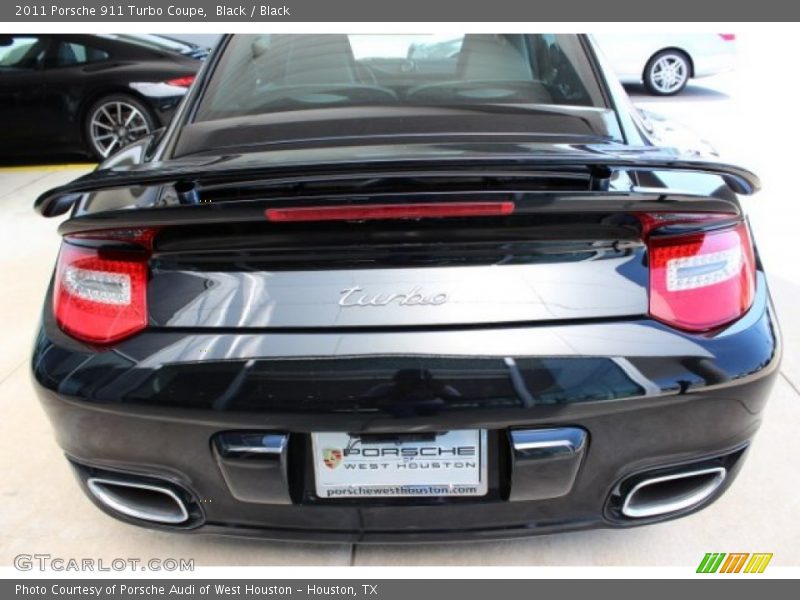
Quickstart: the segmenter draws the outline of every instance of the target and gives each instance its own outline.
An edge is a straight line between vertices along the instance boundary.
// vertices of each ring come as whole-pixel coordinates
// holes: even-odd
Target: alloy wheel
[[[147,119],[140,109],[130,103],[119,100],[115,100],[99,105],[91,116],[90,125],[90,133],[93,144],[100,155],[105,158],[124,146],[133,142],[150,132],[150,126]]]
[[[672,54],[666,54],[657,59],[653,64],[651,68],[650,79],[653,86],[657,91],[663,94],[671,94],[681,89],[684,85],[688,77],[688,66],[685,60],[680,56]]]

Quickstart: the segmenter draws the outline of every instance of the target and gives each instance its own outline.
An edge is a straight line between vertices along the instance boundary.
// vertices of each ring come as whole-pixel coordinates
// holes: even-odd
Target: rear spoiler
[[[34,204],[35,210],[46,217],[62,215],[85,193],[117,188],[171,184],[186,193],[204,185],[234,184],[276,178],[301,182],[314,178],[336,177],[346,173],[351,176],[390,175],[394,171],[433,166],[460,169],[515,166],[524,172],[540,170],[589,175],[591,190],[605,190],[614,172],[677,171],[718,175],[732,191],[739,194],[750,195],[762,188],[759,178],[749,170],[733,165],[695,158],[681,158],[661,149],[615,147],[613,153],[571,149],[550,154],[524,153],[457,156],[416,156],[408,159],[348,160],[301,164],[278,164],[263,159],[253,160],[244,155],[150,163],[125,168],[99,169],[62,186],[51,189],[38,197]]]

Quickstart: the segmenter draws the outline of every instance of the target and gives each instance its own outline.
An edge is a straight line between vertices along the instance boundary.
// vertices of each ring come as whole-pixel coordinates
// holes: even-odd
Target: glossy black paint
[[[470,141],[389,145],[371,145],[362,149],[348,145],[329,148],[308,148],[214,155],[203,154],[162,163],[154,159],[138,164],[112,160],[106,167],[42,194],[36,201],[35,208],[46,217],[61,214],[80,199],[90,202],[95,191],[131,186],[184,185],[198,188],[198,194],[209,190],[213,203],[215,188],[228,186],[232,183],[269,187],[276,185],[297,185],[365,179],[395,179],[472,174],[479,168],[488,176],[512,175],[560,183],[562,188],[568,180],[576,191],[616,189],[630,191],[645,189],[657,197],[665,193],[686,192],[704,195],[724,186],[737,193],[752,194],[760,189],[760,179],[747,169],[719,162],[708,157],[684,156],[674,150],[649,146],[631,147],[618,144],[576,144],[536,141],[528,142],[506,143]],[[181,204],[174,192],[161,194],[159,206]],[[52,209],[62,197],[71,199],[58,213]],[[79,205],[78,212],[96,212]],[[137,203],[142,208],[154,205],[153,200],[149,204]],[[708,182],[716,182],[709,191]]]
[[[157,476],[189,491],[204,513],[192,530],[302,539],[394,541],[505,537],[592,526],[629,526],[635,523],[606,516],[606,504],[616,483],[637,472],[726,455],[749,443],[758,427],[780,357],[778,339],[764,293],[741,323],[715,335],[689,337],[644,319],[587,324],[548,325],[455,331],[328,333],[147,332],[101,353],[69,341],[46,316],[34,359],[34,379],[66,455],[78,463],[113,472]],[[483,426],[501,434],[508,429],[566,425],[585,428],[591,440],[571,493],[554,500],[512,501],[507,466],[493,469],[497,479],[492,497],[476,500],[373,501],[365,503],[323,501],[314,497],[307,471],[307,432],[322,430],[385,432]],[[212,453],[211,440],[221,431],[292,432],[290,505],[243,502],[233,496]],[[502,436],[495,436],[494,461],[508,460],[508,448]],[[523,378],[521,387],[510,374],[509,358]]]
[[[638,212],[722,212],[734,221],[743,217],[736,193],[754,193],[761,184],[748,170],[664,146],[582,40],[602,82],[609,112],[564,111],[562,137],[504,131],[502,139],[433,131],[414,142],[400,126],[360,141],[340,122],[324,124],[329,137],[316,144],[299,131],[319,126],[244,121],[238,131],[191,126],[193,108],[227,41],[223,40],[167,130],[125,149],[92,175],[40,196],[36,209],[47,216],[73,210],[59,230],[62,235],[112,228],[155,227],[148,288],[149,328],[111,347],[92,347],[67,336],[56,326],[48,293],[32,361],[34,385],[81,482],[95,474],[167,482],[189,505],[191,520],[170,530],[336,541],[418,541],[510,537],[589,527],[625,527],[680,516],[707,504],[657,518],[632,520],[620,515],[620,495],[644,474],[694,466],[725,465],[729,476],[712,501],[732,482],[759,425],[781,356],[780,338],[760,264],[753,307],[737,322],[705,333],[688,334],[648,318],[647,253]],[[489,492],[480,498],[324,499],[314,493],[310,433],[321,431],[384,434],[437,432],[461,428],[488,429]],[[263,219],[266,207],[443,200],[511,200],[517,209],[512,217],[431,221],[276,224]],[[553,428],[582,432],[577,450],[561,468],[524,462],[528,456],[513,450],[514,431]],[[341,294],[355,285],[374,298],[416,285],[432,294],[446,288],[454,303],[407,307],[346,306],[354,296]],[[226,452],[226,441],[263,437],[288,440],[278,459],[259,462]],[[270,145],[258,140],[259,131],[284,132],[288,139]],[[107,247],[110,242],[72,239],[67,242]],[[547,126],[558,132],[559,115],[547,114]],[[116,253],[134,250],[113,242]]]
[[[780,357],[780,345],[762,278],[757,302],[743,319],[725,330],[705,335],[682,334],[644,318],[598,322],[484,327],[417,331],[255,332],[153,329],[101,353],[67,338],[54,324],[48,304],[34,357],[34,380],[66,454],[77,463],[117,473],[154,476],[186,489],[202,513],[191,530],[303,539],[386,541],[505,537],[592,526],[630,526],[633,522],[608,516],[616,483],[638,472],[727,455],[748,444],[759,425]],[[307,475],[307,432],[321,430],[368,432],[423,431],[484,426],[494,432],[494,490],[488,498],[477,500],[337,502],[316,499]],[[585,428],[591,440],[571,493],[555,500],[512,501],[507,445],[502,434],[508,429],[566,425]],[[243,502],[233,496],[212,453],[211,440],[222,431],[291,432],[290,505]]]
[[[37,34],[44,45],[42,59],[24,69],[0,67],[0,125],[4,132],[0,145],[0,157],[9,159],[57,153],[90,153],[85,142],[84,125],[87,112],[93,103],[104,97],[122,93],[140,100],[149,109],[158,126],[167,125],[184,94],[164,95],[154,90],[152,85],[177,78],[195,75],[202,63],[195,57],[165,50],[157,50],[121,40],[101,36],[70,34]],[[62,42],[84,45],[105,53],[107,59],[62,67],[55,64],[56,47]]]

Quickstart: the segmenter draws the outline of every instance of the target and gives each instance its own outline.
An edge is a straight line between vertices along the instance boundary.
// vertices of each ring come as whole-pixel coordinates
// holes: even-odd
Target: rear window
[[[602,94],[577,35],[533,34],[401,35],[337,34],[313,35],[265,34],[234,36],[225,49],[197,111],[195,120],[202,121],[263,113],[364,105],[460,107],[480,105],[511,109],[512,105],[564,105],[604,107]]]

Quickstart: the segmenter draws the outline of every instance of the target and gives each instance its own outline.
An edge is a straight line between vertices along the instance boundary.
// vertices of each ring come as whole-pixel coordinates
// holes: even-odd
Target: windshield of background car
[[[334,34],[314,35],[267,34],[234,36],[227,45],[213,74],[195,115],[195,122],[266,113],[366,105],[456,107],[485,105],[495,110],[515,106],[567,105],[587,107],[606,107],[601,91],[579,37],[574,35],[528,34],[404,35]]]

